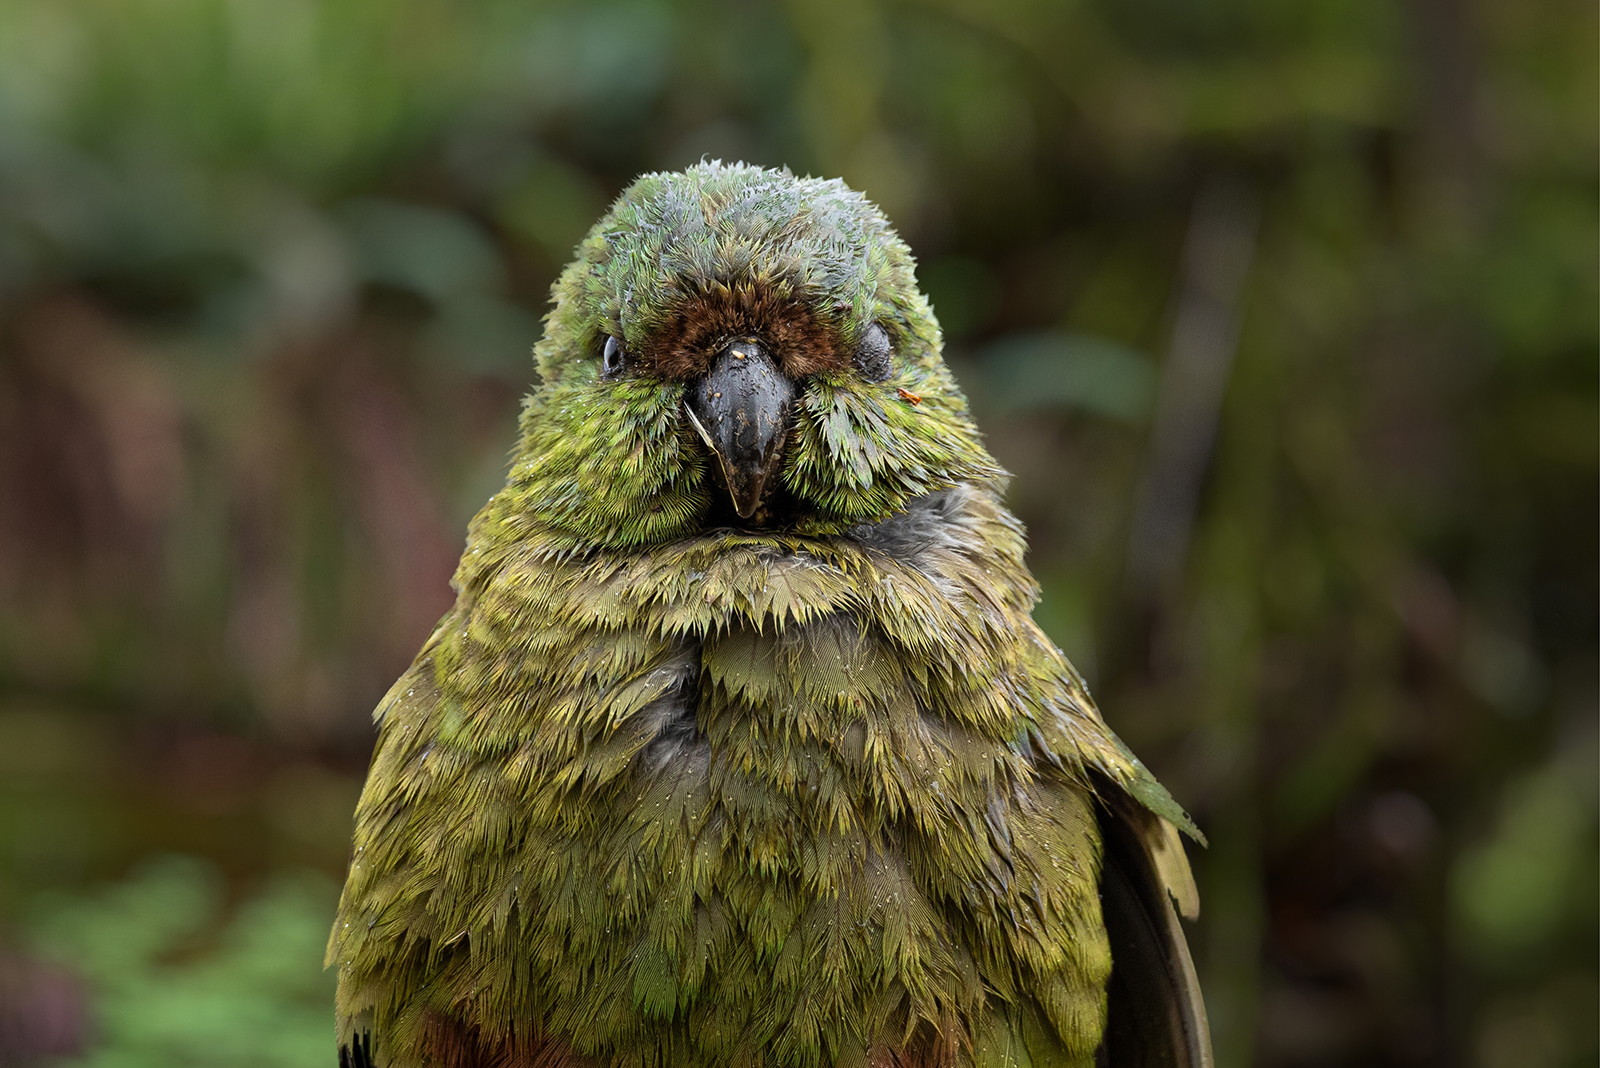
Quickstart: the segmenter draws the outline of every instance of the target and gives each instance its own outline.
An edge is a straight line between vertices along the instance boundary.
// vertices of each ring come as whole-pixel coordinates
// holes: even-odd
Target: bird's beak
[[[738,517],[748,519],[757,512],[767,480],[779,466],[797,389],[758,342],[743,339],[732,344],[719,354],[708,373],[688,388],[685,404],[691,423],[716,456]]]

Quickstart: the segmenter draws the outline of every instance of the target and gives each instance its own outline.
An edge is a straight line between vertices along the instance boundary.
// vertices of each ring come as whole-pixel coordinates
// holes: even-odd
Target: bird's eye
[[[623,345],[620,339],[614,336],[608,336],[603,350],[602,361],[602,372],[605,377],[614,377],[624,370],[626,354]]]
[[[855,366],[865,379],[872,382],[881,382],[889,378],[892,371],[891,361],[892,347],[888,333],[881,324],[874,323],[864,332],[855,357]]]

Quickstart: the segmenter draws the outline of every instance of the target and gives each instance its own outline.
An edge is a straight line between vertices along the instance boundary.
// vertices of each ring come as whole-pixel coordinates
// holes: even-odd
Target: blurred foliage
[[[883,205],[918,253],[953,362],[1003,463],[1046,591],[1038,618],[1089,675],[1111,722],[1198,815],[1214,845],[1196,858],[1206,910],[1193,937],[1223,1065],[1569,1065],[1596,1059],[1597,217],[1596,11],[1573,0],[1204,0],[790,0],[786,3],[333,0],[0,0],[0,901],[14,933],[0,957],[0,990],[41,989],[63,959],[90,998],[91,1063],[284,1063],[298,1056],[320,979],[290,961],[320,892],[270,875],[314,865],[337,877],[375,702],[444,610],[466,520],[500,481],[548,285],[579,236],[634,174],[713,156],[842,176]],[[59,1050],[73,1013],[0,1011],[0,1064]],[[147,869],[140,859],[176,851],[210,859]]]
[[[190,856],[151,857],[121,883],[82,898],[43,903],[34,925],[41,954],[67,963],[92,984],[97,997],[92,1028],[98,1040],[96,1051],[79,1062],[87,1068],[222,1068],[235,1065],[290,1068],[327,1062],[334,980],[319,969],[337,888],[325,874],[281,875],[233,910],[222,928],[213,931],[221,906],[222,883],[213,868]]]

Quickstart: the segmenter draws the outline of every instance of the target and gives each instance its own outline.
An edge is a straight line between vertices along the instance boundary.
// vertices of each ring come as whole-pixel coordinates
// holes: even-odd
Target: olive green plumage
[[[379,707],[380,740],[357,814],[354,856],[328,953],[339,972],[340,1042],[366,1032],[377,1065],[507,1063],[814,1068],[876,1064],[1091,1065],[1102,1036],[1111,953],[1101,911],[1097,789],[1125,789],[1155,814],[1193,831],[1186,817],[1104,724],[1075,672],[1029,618],[1038,591],[1024,564],[1023,532],[1001,503],[1004,474],[987,454],[940,354],[939,327],[915,283],[911,255],[875,208],[841,184],[748,167],[713,164],[639,179],[596,226],[557,285],[507,485],[476,518],[454,583],[459,600]],[[685,418],[685,389],[731,332],[763,338],[799,386],[774,491],[783,503],[756,524],[730,525],[711,450]],[[873,382],[852,361],[875,325],[887,333],[893,353],[887,379]],[[621,374],[602,372],[607,337],[628,355]]]

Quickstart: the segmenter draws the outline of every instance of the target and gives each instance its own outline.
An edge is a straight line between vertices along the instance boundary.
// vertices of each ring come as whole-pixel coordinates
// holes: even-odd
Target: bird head
[[[841,182],[795,177],[787,172],[711,162],[681,172],[648,174],[631,185],[590,232],[553,288],[553,306],[535,354],[541,379],[525,406],[521,438],[508,485],[516,507],[496,510],[507,523],[532,524],[573,545],[644,546],[727,526],[823,537],[894,515],[919,495],[964,481],[995,481],[1003,475],[983,448],[962,396],[941,359],[940,329],[915,280],[912,255],[877,208]]]

